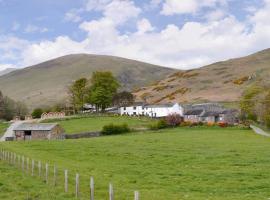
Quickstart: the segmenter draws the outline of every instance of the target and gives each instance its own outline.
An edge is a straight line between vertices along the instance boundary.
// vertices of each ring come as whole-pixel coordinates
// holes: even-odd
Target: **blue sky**
[[[0,70],[10,67],[25,67],[64,55],[78,53],[84,53],[110,55],[118,56],[181,69],[187,69],[199,67],[213,62],[246,55],[270,47],[270,0],[75,0],[0,0]]]

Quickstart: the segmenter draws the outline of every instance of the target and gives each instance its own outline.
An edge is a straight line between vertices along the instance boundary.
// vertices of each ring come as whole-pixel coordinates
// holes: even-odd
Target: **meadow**
[[[130,128],[136,129],[140,129],[147,128],[147,126],[153,121],[149,118],[143,117],[140,118],[136,117],[114,116],[89,116],[89,117],[67,118],[64,119],[46,120],[42,122],[55,122],[60,124],[64,129],[66,134],[72,134],[86,132],[97,131],[101,131],[103,126],[106,125],[113,123],[115,125],[127,123]]]
[[[59,170],[59,185],[54,189],[57,195],[49,197],[42,195],[49,187],[37,178],[31,178],[32,187],[25,189],[22,181],[18,182],[17,169],[11,169],[15,172],[8,176],[8,183],[4,181],[7,177],[2,171],[3,167],[0,168],[0,183],[1,196],[5,195],[5,199],[18,199],[17,195],[26,193],[43,196],[39,199],[72,199],[74,191],[74,183],[75,173],[80,173],[81,179],[81,199],[88,199],[89,193],[88,185],[90,176],[95,177],[96,193],[96,199],[108,199],[108,183],[113,183],[115,190],[115,198],[120,200],[133,199],[134,190],[140,191],[140,200],[179,200],[183,199],[194,200],[206,199],[211,200],[261,200],[270,198],[270,150],[269,145],[270,139],[256,135],[250,130],[244,130],[237,128],[209,128],[195,127],[193,128],[180,128],[144,133],[135,133],[117,136],[110,136],[88,139],[57,141],[41,141],[0,143],[0,148],[4,148],[17,153],[58,166]],[[63,169],[69,169],[70,175],[70,194],[63,194]],[[12,182],[16,182],[16,187],[17,193],[1,189]],[[44,188],[39,185],[44,184]],[[33,195],[30,199],[35,199]]]
[[[0,136],[2,136],[8,127],[9,125],[10,124],[6,123],[0,121]]]

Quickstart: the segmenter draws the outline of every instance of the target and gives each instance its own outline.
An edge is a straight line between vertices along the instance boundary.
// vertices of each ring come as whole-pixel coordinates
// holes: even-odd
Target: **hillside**
[[[0,71],[0,76],[2,76],[16,70],[15,68],[7,68],[7,69]]]
[[[111,71],[119,80],[122,84],[124,89],[132,89],[150,84],[167,76],[175,71],[175,70],[123,58],[108,56],[81,54],[69,55],[45,62],[40,64],[15,71],[0,77],[0,90],[2,90],[4,94],[14,99],[23,101],[31,108],[41,106],[51,105],[66,99],[67,95],[67,87],[75,80],[82,77],[90,78],[93,71]]]
[[[144,87],[136,91],[135,93],[138,99],[145,99],[149,102],[153,103],[184,102],[202,102],[206,101],[229,102],[238,101],[244,89],[248,86],[256,81],[267,80],[269,79],[270,71],[270,48],[252,55],[245,57],[212,64],[198,69],[186,71],[180,71],[171,75],[154,85],[148,87]]]

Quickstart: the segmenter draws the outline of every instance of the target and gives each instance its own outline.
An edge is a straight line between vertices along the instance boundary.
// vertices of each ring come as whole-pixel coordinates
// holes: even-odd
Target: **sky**
[[[104,55],[112,55],[179,69],[188,69],[197,68],[215,62],[247,55],[270,47],[270,0],[0,0],[0,70],[12,67],[20,68],[29,66],[62,56],[70,54],[84,53]]]

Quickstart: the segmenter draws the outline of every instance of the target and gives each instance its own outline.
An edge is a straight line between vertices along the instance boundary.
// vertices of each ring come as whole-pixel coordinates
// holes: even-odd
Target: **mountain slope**
[[[2,76],[16,70],[15,68],[7,68],[7,69],[0,71],[0,76]]]
[[[67,95],[67,87],[75,80],[82,77],[90,78],[93,71],[110,71],[117,77],[124,87],[124,89],[133,89],[136,87],[141,87],[152,83],[163,78],[177,70],[175,70],[127,59],[117,57],[96,55],[80,54],[75,55],[69,55],[52,60],[33,66],[9,73],[0,77],[0,90],[2,90],[4,94],[16,100],[20,100],[26,103],[31,108],[42,106],[51,105],[66,99]]]
[[[245,88],[256,81],[269,80],[270,74],[270,48],[246,57],[215,63],[211,65],[193,70],[176,72],[165,79],[154,85],[137,90],[135,94],[139,100],[144,99],[151,103],[184,102],[201,102],[208,101],[229,102],[238,101]]]

